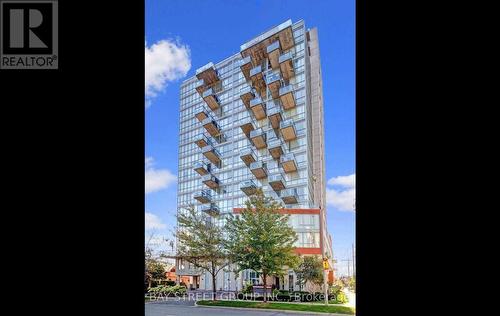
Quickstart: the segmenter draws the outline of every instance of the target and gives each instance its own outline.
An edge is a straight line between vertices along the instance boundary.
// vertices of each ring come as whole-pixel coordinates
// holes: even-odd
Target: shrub
[[[170,286],[175,286],[176,284],[176,282],[171,280],[167,280],[165,283],[165,285]]]
[[[339,285],[335,285],[330,287],[330,294],[337,295],[340,291],[341,293],[342,287]]]
[[[283,301],[290,301],[291,297],[289,293],[279,293],[276,298],[278,299],[276,300]]]
[[[245,283],[245,284],[242,290],[242,293],[247,294],[253,293],[253,285],[250,283]]]
[[[167,286],[162,285],[154,287],[153,287],[148,290],[148,291],[151,295],[158,296],[166,296],[185,295],[187,291],[187,289],[183,286],[177,285],[171,286]]]
[[[344,304],[342,303],[347,303],[348,301],[348,299],[344,292],[340,291],[336,296],[336,301],[339,303]]]

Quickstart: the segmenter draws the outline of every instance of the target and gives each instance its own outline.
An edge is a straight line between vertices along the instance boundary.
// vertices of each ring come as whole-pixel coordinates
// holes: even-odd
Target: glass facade
[[[294,121],[297,138],[291,141],[283,142],[285,153],[294,153],[298,170],[289,174],[284,171],[280,162],[272,157],[267,147],[256,149],[251,140],[242,132],[240,125],[249,118],[256,128],[261,128],[265,131],[273,130],[268,118],[257,120],[251,112],[244,105],[240,97],[240,91],[251,88],[251,82],[246,80],[240,68],[241,55],[237,54],[215,65],[220,81],[211,88],[216,94],[220,107],[213,112],[196,89],[199,80],[194,76],[183,83],[180,96],[180,116],[178,194],[177,207],[181,209],[190,205],[200,208],[202,204],[193,199],[194,194],[206,189],[199,174],[193,168],[194,163],[199,162],[211,163],[202,153],[201,149],[194,141],[204,135],[221,156],[221,165],[219,169],[212,163],[212,172],[220,181],[220,187],[212,192],[212,202],[218,205],[222,220],[236,208],[243,207],[247,196],[240,188],[240,183],[247,180],[253,180],[259,182],[265,194],[281,200],[278,194],[269,186],[267,177],[262,179],[256,179],[249,168],[240,157],[240,152],[244,149],[254,149],[258,161],[266,164],[269,175],[281,174],[285,180],[288,188],[297,188],[298,200],[296,204],[284,205],[290,208],[315,208],[311,195],[312,191],[309,166],[307,162],[310,141],[307,134],[307,111],[305,63],[305,29],[303,21],[292,25],[295,46],[285,53],[292,53],[295,76],[287,83],[293,87],[296,100],[296,107],[282,112],[283,119]],[[221,141],[211,136],[195,116],[202,109],[210,113],[220,128],[223,140]],[[270,90],[263,101],[273,102],[273,106],[282,107],[279,98],[273,99]],[[270,79],[280,75],[269,67],[264,72]],[[276,137],[282,139],[279,130],[274,130]]]
[[[306,28],[302,20],[278,30],[290,34],[285,45],[275,38],[264,47],[263,54],[252,53],[252,46],[241,45],[243,51],[215,64],[210,63],[197,70],[196,75],[188,79],[181,85],[180,98],[180,115],[177,211],[193,205],[198,211],[217,210],[218,215],[212,219],[223,223],[228,216],[233,216],[233,208],[244,208],[248,195],[257,187],[263,188],[264,194],[282,202],[286,209],[316,209],[320,207],[314,197],[312,162],[312,133],[310,81]],[[289,221],[299,236],[296,246],[306,248],[320,248],[320,214],[292,214]],[[218,184],[208,188],[203,180],[211,175],[218,180]],[[258,82],[254,80],[257,67],[263,78]],[[244,276],[255,281],[256,275],[246,271]],[[223,287],[226,288],[230,278],[224,276]],[[271,61],[267,52],[279,54]],[[256,104],[259,97],[262,103],[258,110]],[[206,175],[199,175],[205,170],[210,170]],[[291,61],[292,69],[284,64]],[[214,122],[210,128],[205,121]],[[249,55],[243,54],[244,49],[250,51]],[[211,280],[205,279],[205,283],[208,287]],[[324,155],[316,151],[315,155]],[[245,74],[244,69],[251,71]],[[212,157],[206,154],[215,153]],[[199,166],[210,166],[203,169]]]

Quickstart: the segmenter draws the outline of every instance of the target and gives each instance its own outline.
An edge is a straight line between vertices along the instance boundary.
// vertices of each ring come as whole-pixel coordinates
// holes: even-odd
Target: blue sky
[[[355,2],[347,0],[319,1],[286,1],[194,0],[182,1],[146,0],[146,83],[152,92],[148,96],[146,111],[146,157],[147,189],[145,210],[148,232],[154,231],[156,235],[165,235],[175,224],[177,159],[178,138],[179,86],[184,79],[192,76],[197,68],[211,61],[215,63],[239,51],[240,45],[272,27],[290,19],[295,22],[303,18],[308,28],[318,27],[323,80],[325,124],[325,146],[328,203],[328,227],[333,239],[335,257],[340,260],[350,257],[352,244],[355,239],[355,214],[352,209],[354,191],[355,157]],[[340,273],[346,273],[346,261],[340,261],[337,267]]]

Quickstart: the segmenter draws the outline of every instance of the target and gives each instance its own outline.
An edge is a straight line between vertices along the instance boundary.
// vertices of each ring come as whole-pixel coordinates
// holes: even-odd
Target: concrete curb
[[[285,313],[294,313],[314,315],[325,315],[344,316],[349,315],[356,316],[356,314],[352,314],[330,313],[316,312],[300,311],[284,310],[278,309],[250,308],[234,307],[220,306],[216,306],[198,305],[196,301],[194,307],[198,307],[219,308],[229,309],[240,310],[244,310],[249,311],[247,310],[267,311],[271,312],[273,311]]]

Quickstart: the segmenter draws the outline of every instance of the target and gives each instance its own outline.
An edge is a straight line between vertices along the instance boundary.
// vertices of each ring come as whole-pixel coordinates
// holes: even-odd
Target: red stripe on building
[[[294,249],[295,253],[296,253],[300,255],[321,255],[322,253],[321,248],[296,248]]]
[[[279,211],[284,214],[320,214],[320,209],[283,209]],[[245,209],[243,208],[233,208],[233,213],[238,214],[239,214]]]

